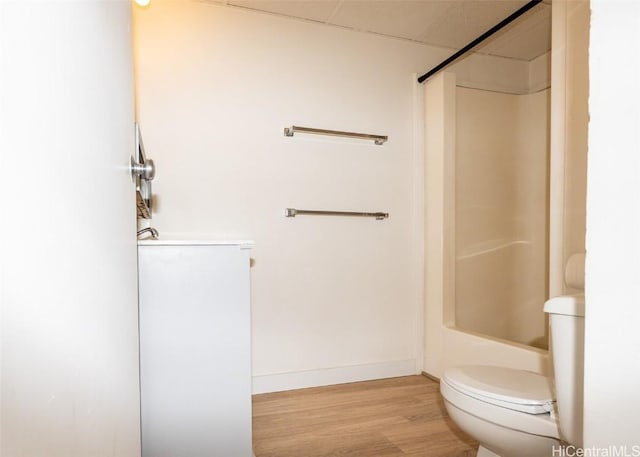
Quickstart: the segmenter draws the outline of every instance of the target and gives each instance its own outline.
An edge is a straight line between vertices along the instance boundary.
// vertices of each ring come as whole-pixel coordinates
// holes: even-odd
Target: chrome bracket
[[[152,212],[152,197],[151,182],[155,176],[155,166],[154,161],[146,157],[138,122],[135,125],[135,139],[136,143],[135,152],[135,156],[131,156],[130,161],[130,172],[136,188],[137,212],[138,217],[144,219],[150,219]]]
[[[155,166],[153,160],[147,159],[142,163],[136,162],[133,156],[131,159],[130,168],[132,176],[134,180],[138,177],[143,180],[148,181],[152,181],[155,176]]]

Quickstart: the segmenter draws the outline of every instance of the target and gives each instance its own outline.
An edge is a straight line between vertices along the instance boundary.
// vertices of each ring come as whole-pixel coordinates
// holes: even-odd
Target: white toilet
[[[558,454],[561,442],[582,446],[582,413],[584,346],[584,296],[556,296],[545,303],[544,310],[549,316],[551,331],[551,352],[553,360],[554,379],[526,371],[494,366],[464,366],[447,370],[441,380],[440,387],[448,413],[460,428],[480,442],[478,457],[498,456],[503,457],[547,457]]]

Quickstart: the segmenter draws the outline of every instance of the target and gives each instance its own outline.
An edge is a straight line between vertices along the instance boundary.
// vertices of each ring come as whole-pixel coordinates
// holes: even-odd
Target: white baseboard
[[[416,359],[409,359],[361,365],[340,367],[306,371],[292,372],[253,376],[253,394],[257,394],[338,384],[403,376],[419,374],[416,370]]]

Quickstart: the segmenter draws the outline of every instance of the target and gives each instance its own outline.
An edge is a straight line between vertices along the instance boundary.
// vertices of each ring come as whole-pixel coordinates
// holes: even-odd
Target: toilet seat
[[[481,419],[501,426],[531,434],[555,438],[559,438],[558,424],[552,411],[554,401],[548,386],[548,380],[543,376],[522,370],[515,370],[501,367],[481,366],[466,366],[447,370],[441,380],[441,393],[445,399],[457,408]]]
[[[547,377],[528,371],[492,366],[465,366],[449,369],[444,376],[445,382],[465,394],[485,402],[522,412],[530,414],[541,414],[553,411],[555,401],[549,387],[549,381]]]

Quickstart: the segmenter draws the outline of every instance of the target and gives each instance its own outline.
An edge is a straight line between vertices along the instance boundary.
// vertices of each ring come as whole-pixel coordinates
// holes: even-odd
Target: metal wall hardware
[[[158,239],[159,234],[157,230],[155,228],[151,227],[147,227],[137,231],[137,236],[138,238],[142,235],[146,233],[150,234],[151,239],[155,240]]]
[[[377,212],[361,212],[339,211],[329,211],[309,210],[305,210],[290,208],[286,208],[285,213],[285,217],[294,217],[297,215],[310,215],[333,216],[344,216],[367,217],[371,217],[377,220],[381,220],[385,219],[389,217],[389,213]]]
[[[388,140],[388,136],[340,131],[313,128],[296,126],[292,126],[284,128],[284,135],[290,137],[294,136],[294,133],[302,133],[323,135],[345,137],[369,140],[373,140],[376,145],[382,145]]]
[[[130,160],[130,171],[136,187],[137,211],[138,217],[144,219],[150,219],[152,211],[152,191],[151,182],[155,176],[155,166],[153,160],[147,158],[142,140],[139,124],[135,122],[135,139],[136,143],[135,158],[133,155]]]

